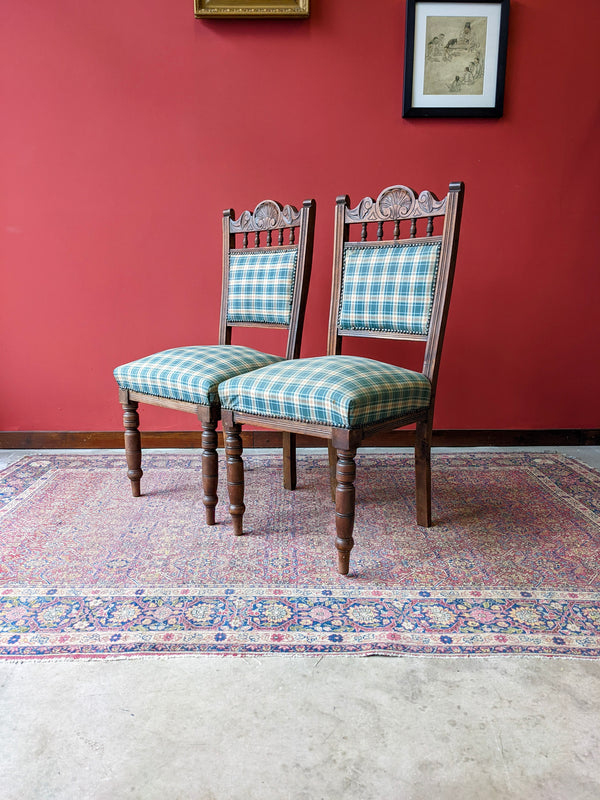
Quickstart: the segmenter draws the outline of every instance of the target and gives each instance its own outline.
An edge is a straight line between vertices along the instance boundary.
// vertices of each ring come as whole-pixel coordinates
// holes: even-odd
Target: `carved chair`
[[[431,475],[430,452],[437,377],[456,258],[464,189],[463,183],[451,183],[446,197],[439,201],[429,190],[417,195],[404,185],[386,188],[375,201],[367,196],[353,209],[347,196],[337,197],[332,290],[327,356],[273,364],[225,381],[220,388],[226,447],[230,508],[235,534],[243,534],[244,492],[241,427],[245,423],[328,439],[332,475],[335,479],[336,541],[339,573],[348,574],[355,512],[355,449],[372,433],[416,423],[416,513],[418,525],[431,526]],[[424,359],[421,373],[364,357],[340,355],[343,336],[409,340],[424,343]],[[376,228],[376,240],[368,240],[368,229]]]
[[[316,204],[314,200],[306,200],[299,211],[292,206],[265,200],[257,205],[254,212],[244,211],[237,220],[233,209],[223,211],[222,291],[218,345],[179,347],[156,353],[118,367],[114,371],[124,415],[126,457],[133,496],[139,496],[142,474],[138,406],[141,402],[196,414],[202,425],[202,477],[206,522],[214,525],[218,483],[217,428],[220,417],[219,386],[224,380],[251,370],[284,360],[282,356],[274,355],[231,343],[233,327],[283,328],[288,330],[285,359],[297,359],[299,355],[312,258]],[[292,432],[284,437],[284,486],[290,490],[296,487],[295,437]]]

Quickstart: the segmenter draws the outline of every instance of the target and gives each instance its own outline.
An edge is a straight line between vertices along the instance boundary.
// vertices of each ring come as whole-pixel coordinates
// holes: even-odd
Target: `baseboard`
[[[433,430],[433,447],[479,447],[486,446],[509,447],[532,446],[600,446],[600,429],[551,429],[547,430]],[[99,449],[123,447],[123,431],[93,432],[63,431],[0,431],[0,449]],[[197,430],[172,432],[142,431],[142,447],[147,448],[201,448],[201,432]],[[365,446],[382,447],[411,447],[414,443],[414,431],[407,429],[377,434],[364,442]],[[282,436],[280,432],[262,430],[242,432],[244,448],[281,448]],[[306,436],[297,436],[298,447],[316,447],[325,446],[325,440]],[[219,447],[223,444],[221,432],[219,434]]]

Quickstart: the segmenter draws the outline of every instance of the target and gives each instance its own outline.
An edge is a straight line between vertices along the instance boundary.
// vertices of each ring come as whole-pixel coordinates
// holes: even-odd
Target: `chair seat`
[[[280,362],[228,380],[219,387],[222,408],[270,417],[351,429],[397,417],[428,406],[431,393],[431,385],[426,375],[363,357],[336,355]]]
[[[219,384],[232,377],[283,360],[281,357],[264,353],[247,347],[230,345],[214,345],[210,346],[187,346],[166,350],[117,367],[113,373],[120,388],[127,389],[149,395],[205,405],[211,405],[219,402]]]

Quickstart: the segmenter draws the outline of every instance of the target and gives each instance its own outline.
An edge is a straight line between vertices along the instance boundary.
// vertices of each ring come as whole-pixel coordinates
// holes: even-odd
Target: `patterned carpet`
[[[334,510],[329,498],[327,461],[324,450],[299,456],[297,492],[281,489],[281,456],[246,454],[246,537],[233,537],[225,501],[217,507],[217,526],[206,527],[201,499],[199,455],[146,453],[141,498],[132,498],[121,454],[26,456],[0,473],[0,658],[81,657],[197,653],[450,655],[529,654],[599,657],[600,651],[600,473],[562,455],[510,453],[433,454],[433,528],[419,528],[414,521],[414,472],[410,455],[368,454],[357,456],[357,510],[350,576],[337,575],[334,544]],[[221,497],[226,499],[225,476],[221,475]]]

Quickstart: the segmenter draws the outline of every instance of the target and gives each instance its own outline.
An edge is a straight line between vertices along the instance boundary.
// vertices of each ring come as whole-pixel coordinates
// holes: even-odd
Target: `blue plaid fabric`
[[[232,250],[230,254],[229,271],[229,290],[227,314],[227,322],[249,322],[289,324],[290,320],[298,250],[294,248],[278,248]]]
[[[344,252],[342,294],[339,316],[339,328],[343,330],[367,330],[413,334],[427,334],[435,289],[441,244],[438,240],[430,243],[405,243],[375,246],[346,245]]]
[[[219,403],[219,384],[231,377],[283,360],[281,357],[260,352],[247,347],[230,345],[188,346],[163,351],[118,367],[113,371],[119,387],[155,396],[205,405]]]
[[[429,380],[423,374],[362,357],[336,355],[280,362],[225,381],[219,388],[222,408],[275,418],[280,418],[344,428],[356,428],[366,424],[384,421],[427,406],[430,400],[431,388]]]

